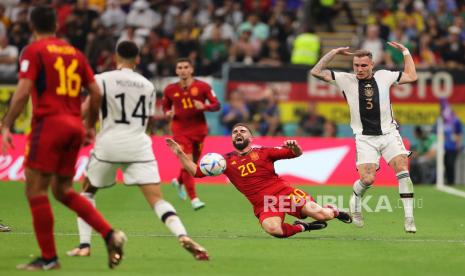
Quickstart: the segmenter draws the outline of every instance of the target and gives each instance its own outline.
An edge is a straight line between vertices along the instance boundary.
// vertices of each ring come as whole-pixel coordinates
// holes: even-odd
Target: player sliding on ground
[[[272,236],[280,238],[286,238],[301,232],[326,228],[326,221],[336,218],[345,223],[351,223],[352,219],[348,213],[340,211],[335,207],[328,205],[324,207],[319,206],[308,194],[301,190],[291,187],[286,181],[276,174],[274,167],[274,162],[281,159],[288,159],[297,157],[302,154],[302,150],[295,140],[287,140],[282,147],[259,147],[251,145],[252,139],[251,131],[247,125],[239,123],[234,126],[232,132],[232,141],[235,151],[225,154],[224,157],[227,163],[227,167],[224,173],[238,190],[250,201],[253,206],[255,215],[259,220],[263,229]],[[197,165],[187,157],[179,145],[172,139],[167,139],[167,144],[179,159],[183,167],[192,175],[196,177],[205,177]],[[283,222],[286,213],[300,219],[311,217],[317,221],[309,223],[298,220],[292,225]]]
[[[207,251],[188,236],[185,228],[172,205],[164,199],[160,187],[160,179],[157,162],[153,153],[151,139],[145,132],[149,118],[153,111],[155,98],[153,84],[141,75],[133,71],[139,59],[139,49],[133,42],[125,41],[119,43],[116,50],[117,70],[96,75],[96,81],[103,92],[104,98],[101,108],[101,129],[98,135],[89,163],[82,195],[95,205],[95,194],[99,188],[111,187],[115,182],[116,172],[118,168],[122,169],[125,184],[138,186],[149,204],[157,216],[178,239],[181,245],[198,260],[208,260]],[[70,256],[90,256],[91,227],[78,217],[78,226],[80,238],[80,245],[67,253]],[[87,101],[82,109],[86,110]]]

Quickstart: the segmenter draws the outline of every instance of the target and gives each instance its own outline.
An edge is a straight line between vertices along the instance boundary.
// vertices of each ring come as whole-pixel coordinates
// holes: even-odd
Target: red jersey
[[[80,94],[82,86],[87,86],[94,81],[93,73],[86,59],[82,53],[64,41],[54,37],[50,37],[41,39],[32,43],[23,50],[20,59],[20,63],[19,78],[26,78],[32,80],[35,84],[31,93],[33,108],[33,117],[40,117],[59,114],[66,114],[76,116],[80,116],[81,112],[81,101]]]
[[[253,147],[249,153],[243,156],[236,152],[233,152],[223,155],[227,165],[224,173],[238,190],[250,201],[255,208],[259,207],[263,205],[265,195],[273,195],[284,188],[291,186],[275,172],[274,165],[274,161],[293,158],[297,156],[289,148],[283,147]],[[198,166],[195,177],[205,177]]]
[[[180,82],[170,84],[165,88],[162,103],[164,112],[166,112],[174,107],[174,115],[171,127],[173,135],[207,135],[208,131],[204,111],[216,111],[220,109],[220,104],[210,85],[195,78],[190,86],[186,88],[181,87]],[[197,110],[194,105],[194,100],[202,101],[205,105],[205,110]],[[207,99],[210,104],[205,104]]]

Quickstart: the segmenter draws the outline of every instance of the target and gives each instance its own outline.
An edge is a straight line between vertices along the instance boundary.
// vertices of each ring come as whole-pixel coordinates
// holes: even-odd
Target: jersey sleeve
[[[200,166],[197,166],[197,167],[194,177],[198,178],[202,178],[206,176],[207,175],[204,175],[200,169]]]
[[[290,159],[296,157],[296,156],[289,148],[279,146],[281,147],[267,148],[266,149],[267,153],[270,160],[271,159],[273,161],[284,159]]]
[[[170,110],[171,110],[172,106],[172,101],[169,97],[169,92],[170,90],[168,85],[164,90],[162,100],[162,105],[163,111],[164,113]]]
[[[382,70],[380,70],[380,73],[383,73],[382,78],[386,80],[389,84],[390,85],[394,84],[399,82],[402,76],[402,72],[398,71]]]
[[[39,72],[40,68],[41,60],[41,56],[35,52],[33,47],[26,47],[21,54],[19,62],[20,67],[19,68],[19,78],[26,78],[35,81]]]
[[[207,86],[206,93],[206,97],[209,103],[205,105],[205,110],[208,111],[217,111],[219,110],[221,106],[220,103],[217,98],[215,93],[212,88],[208,85]]]
[[[331,70],[332,81],[330,83],[334,85],[343,90],[345,82],[346,82],[347,74],[348,73],[342,72],[336,72]]]

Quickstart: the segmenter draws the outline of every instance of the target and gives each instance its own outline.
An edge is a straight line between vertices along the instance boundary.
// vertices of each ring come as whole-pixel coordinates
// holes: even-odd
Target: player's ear
[[[140,56],[137,56],[135,59],[135,64],[138,65],[139,65],[140,61]]]

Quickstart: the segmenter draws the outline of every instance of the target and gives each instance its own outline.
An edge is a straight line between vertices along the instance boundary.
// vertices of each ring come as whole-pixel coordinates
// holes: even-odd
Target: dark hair
[[[117,51],[118,56],[122,57],[124,59],[134,59],[138,56],[139,52],[139,50],[137,46],[134,42],[130,41],[121,41],[117,46],[116,53]]]
[[[357,57],[361,57],[368,56],[371,60],[373,57],[373,56],[371,52],[372,51],[362,49],[361,50],[357,50],[354,52],[354,56]]]
[[[245,127],[252,135],[253,133],[251,130],[251,129],[248,124],[244,123],[237,123],[230,129],[234,130],[236,127],[240,126]]]
[[[177,67],[178,63],[185,62],[189,63],[193,68],[193,64],[191,60],[192,59],[186,58],[178,58],[176,61],[175,65],[176,65]]]
[[[55,11],[51,6],[47,5],[41,5],[34,8],[31,13],[30,17],[33,29],[39,33],[55,33],[56,29],[56,15]]]

